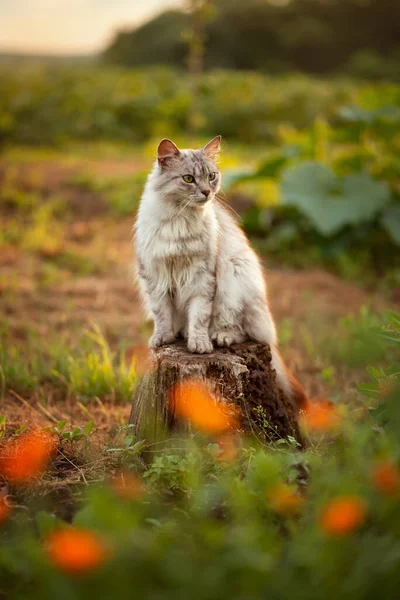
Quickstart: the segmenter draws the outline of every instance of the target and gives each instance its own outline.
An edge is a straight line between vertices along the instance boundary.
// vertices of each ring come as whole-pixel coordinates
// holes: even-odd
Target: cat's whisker
[[[221,197],[222,196],[217,195],[216,198],[222,202],[233,214],[235,214],[240,222],[243,223],[243,219],[233,208],[228,202],[226,199]]]
[[[190,201],[190,197],[189,200],[185,203],[183,207],[182,208],[182,204],[178,204],[172,213],[169,215],[168,220],[168,221],[172,221],[173,220],[178,216],[180,215],[180,214],[186,207]]]
[[[191,200],[190,196],[188,200],[186,203],[185,203],[179,212],[175,217],[176,220],[180,215],[186,208],[189,204]]]

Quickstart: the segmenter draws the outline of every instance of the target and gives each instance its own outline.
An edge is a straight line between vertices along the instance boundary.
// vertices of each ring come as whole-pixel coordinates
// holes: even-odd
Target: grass
[[[78,341],[74,354],[63,339],[44,343],[35,336],[32,336],[22,344],[13,344],[8,338],[7,333],[3,333],[0,345],[0,368],[2,383],[2,397],[8,389],[20,395],[44,390],[49,383],[53,389],[61,399],[72,395],[77,401],[87,401],[98,397],[104,400],[125,401],[130,402],[136,381],[136,374],[133,356],[129,361],[122,350],[117,357],[110,349],[109,345],[97,326],[93,325],[92,329],[85,331]]]
[[[363,368],[366,364],[379,362],[386,363],[393,359],[391,349],[387,347],[376,338],[376,331],[382,323],[383,315],[372,310],[366,305],[362,305],[357,313],[347,315],[339,319],[336,324],[334,335],[326,323],[321,322],[321,317],[314,318],[310,317],[308,325],[303,325],[300,332],[304,346],[310,357],[318,363],[323,360],[326,368],[345,368],[349,370]]]

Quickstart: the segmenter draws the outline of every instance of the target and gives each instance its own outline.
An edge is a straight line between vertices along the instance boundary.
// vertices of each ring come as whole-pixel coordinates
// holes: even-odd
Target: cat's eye
[[[216,172],[211,172],[209,175],[209,181],[214,181],[216,178],[216,174],[217,176]]]
[[[195,181],[194,177],[191,175],[183,175],[183,180],[187,183],[194,183]]]

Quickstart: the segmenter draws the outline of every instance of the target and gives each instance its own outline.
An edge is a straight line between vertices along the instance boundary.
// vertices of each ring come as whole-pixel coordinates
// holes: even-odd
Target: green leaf
[[[228,171],[223,173],[222,180],[223,187],[227,190],[232,187],[236,184],[245,180],[252,179],[255,171],[250,168],[243,168],[245,169],[234,170]]]
[[[396,106],[384,106],[371,110],[365,110],[355,106],[352,107],[346,106],[339,109],[339,114],[341,118],[349,122],[352,122],[368,124],[381,120],[386,120],[397,124],[400,120],[400,108]]]
[[[357,387],[358,391],[365,396],[377,399],[380,398],[381,394],[381,390],[379,384],[369,383],[371,384],[362,384]]]
[[[390,202],[390,193],[385,184],[375,181],[367,174],[356,174],[340,178],[335,175],[330,169],[316,162],[308,162],[287,169],[283,177],[281,187],[283,202],[288,205],[295,206],[307,217],[318,232],[326,236],[333,235],[348,225],[355,225],[372,220]]]
[[[280,172],[287,163],[287,158],[282,156],[277,156],[261,164],[255,173],[253,178],[276,178]]]
[[[65,427],[67,423],[65,420],[64,420],[57,422],[56,429],[57,433],[61,433]]]
[[[48,512],[41,510],[36,513],[35,518],[38,531],[41,536],[47,535],[54,530],[59,527],[62,522],[54,515]]]
[[[85,433],[89,436],[93,432],[95,428],[95,424],[93,420],[91,420],[84,428]]]
[[[384,376],[383,372],[375,368],[375,367],[370,366],[366,368],[368,369],[367,370],[373,378],[377,381]]]
[[[397,345],[400,344],[400,331],[396,331],[388,328],[387,329],[383,329],[380,333],[380,338],[395,344]]]
[[[277,178],[280,172],[287,163],[288,161],[287,157],[280,155],[272,157],[268,160],[263,162],[255,169],[250,169],[250,168],[224,173],[223,178],[223,184],[226,189],[228,189],[238,183],[245,181],[249,181],[266,178],[274,179]]]
[[[400,313],[399,313],[395,311],[388,310],[386,311],[385,312],[385,317],[388,322],[392,325],[400,330]]]
[[[382,225],[390,236],[394,243],[400,246],[400,204],[392,204],[386,208],[382,216],[381,221]]]

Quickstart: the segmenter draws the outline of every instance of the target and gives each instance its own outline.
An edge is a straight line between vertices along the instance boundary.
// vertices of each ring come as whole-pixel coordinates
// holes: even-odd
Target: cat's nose
[[[209,195],[210,195],[211,191],[210,189],[209,189],[203,189],[202,192],[205,196],[207,199]]]

